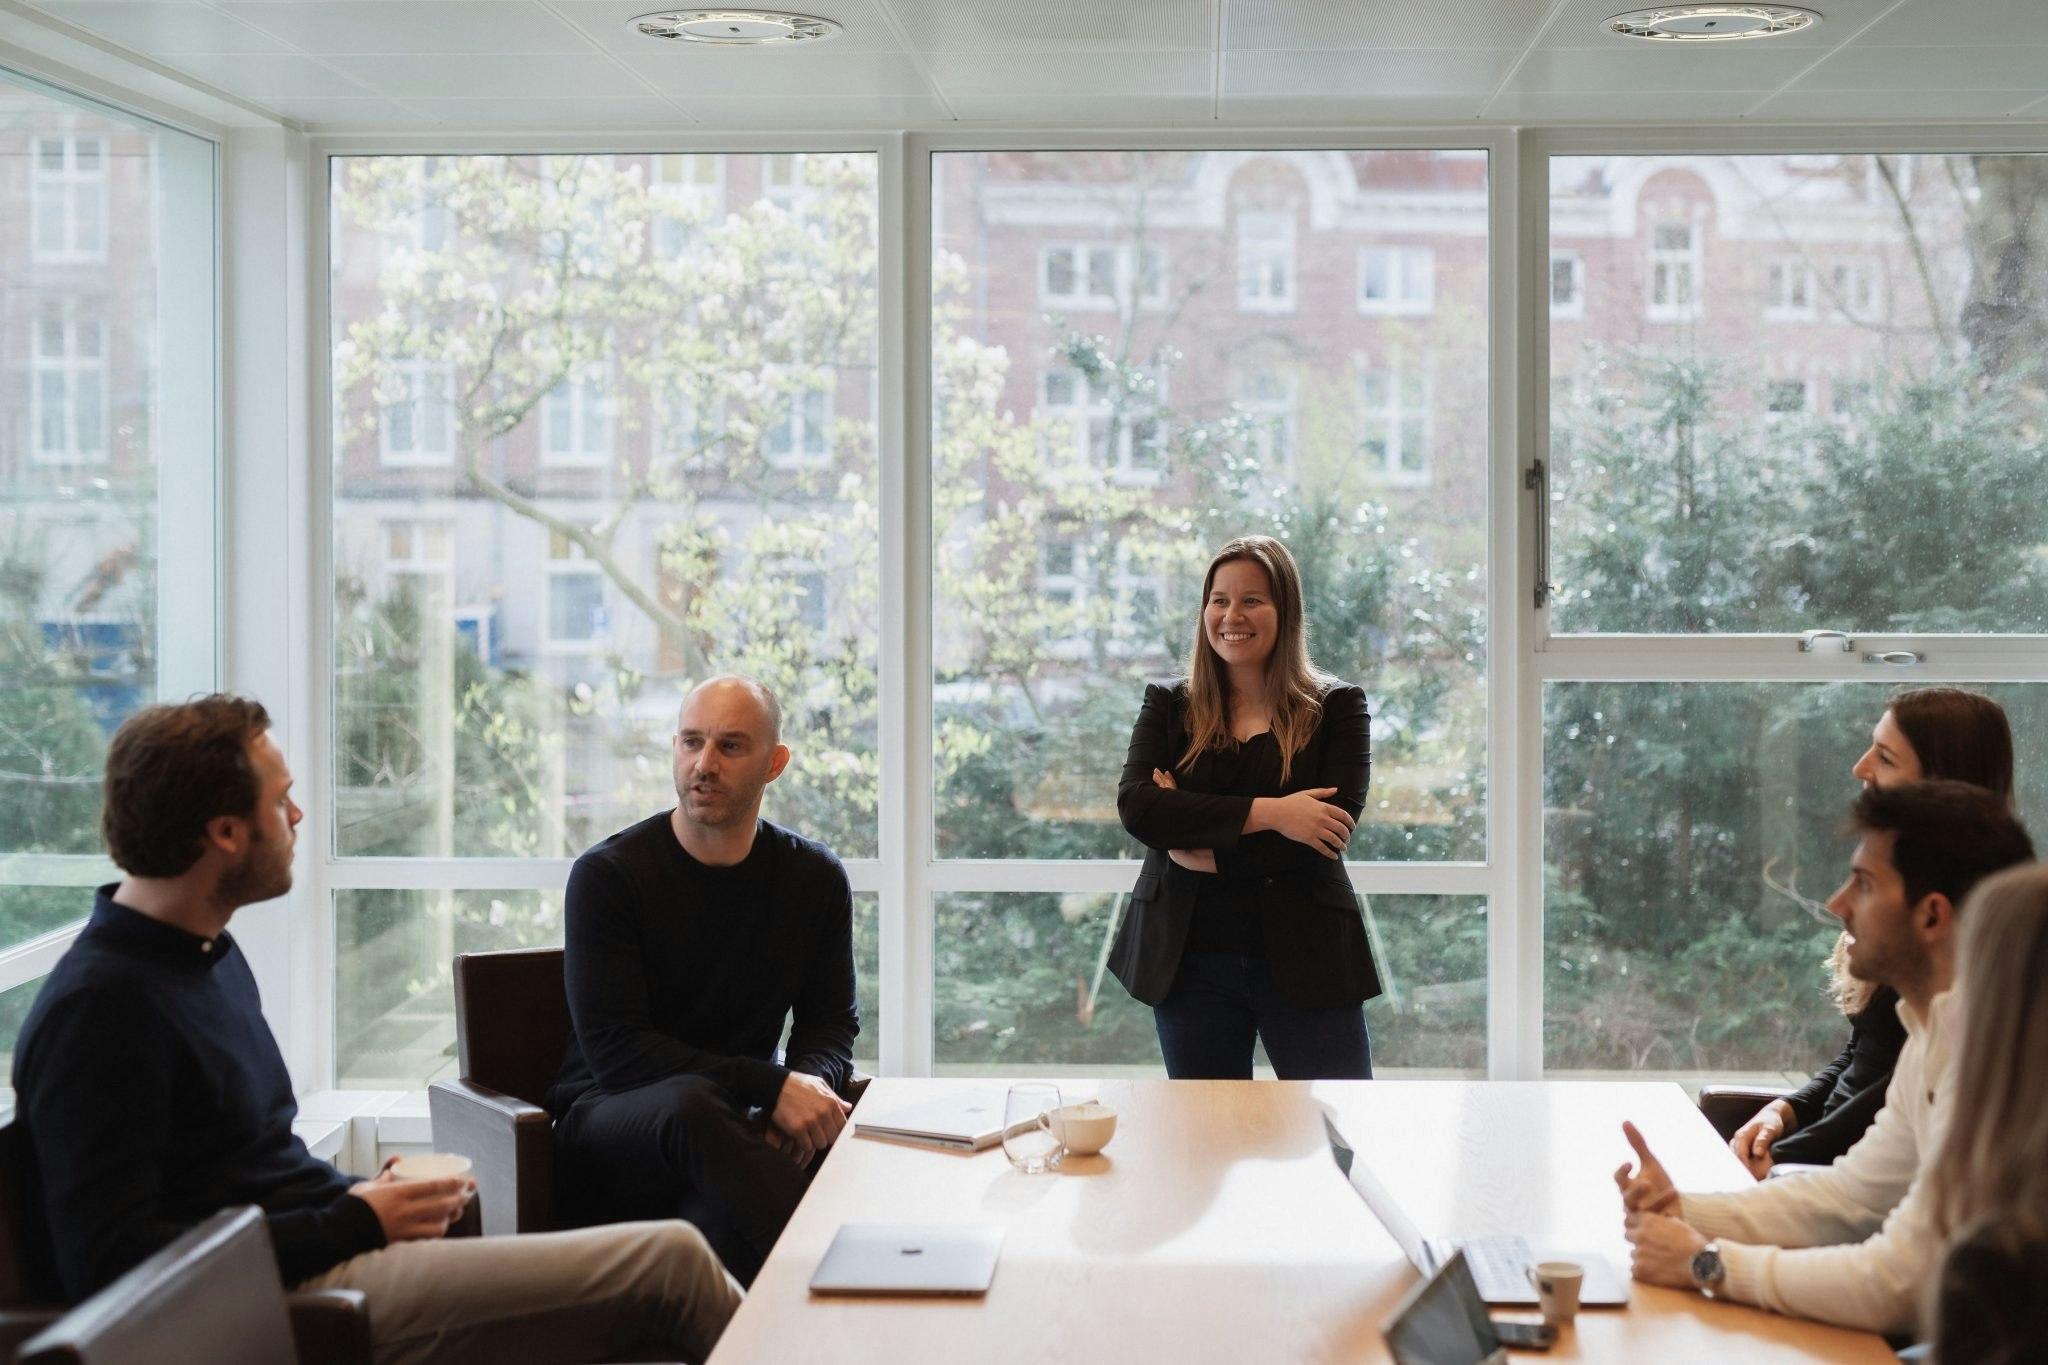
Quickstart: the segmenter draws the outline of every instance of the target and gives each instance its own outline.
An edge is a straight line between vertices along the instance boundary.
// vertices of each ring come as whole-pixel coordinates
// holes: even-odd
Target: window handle
[[[1809,630],[1802,633],[1798,642],[1798,651],[1808,653],[1815,652],[1817,643],[1822,640],[1827,639],[1838,641],[1841,652],[1851,652],[1854,647],[1854,641],[1847,633],[1834,630]]]
[[[1560,586],[1551,580],[1551,557],[1549,511],[1551,501],[1547,465],[1539,459],[1524,470],[1524,489],[1535,493],[1535,530],[1536,581],[1534,592],[1534,604],[1539,609],[1547,608]]]
[[[1923,662],[1923,656],[1913,651],[1898,650],[1894,651],[1866,651],[1862,656],[1864,662],[1872,664],[1883,664],[1897,666],[1912,666]]]

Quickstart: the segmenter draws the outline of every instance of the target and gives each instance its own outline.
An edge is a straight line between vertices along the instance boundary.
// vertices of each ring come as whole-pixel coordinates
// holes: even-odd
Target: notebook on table
[[[996,1090],[950,1095],[879,1116],[875,1120],[857,1119],[852,1126],[855,1136],[963,1152],[978,1152],[996,1144],[1003,1136],[1005,1094]]]

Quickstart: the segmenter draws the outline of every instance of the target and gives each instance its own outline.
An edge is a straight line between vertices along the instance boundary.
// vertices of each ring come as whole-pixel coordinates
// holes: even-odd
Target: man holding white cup
[[[381,1365],[458,1360],[580,1361],[655,1350],[703,1361],[741,1298],[696,1228],[676,1220],[522,1237],[446,1239],[475,1188],[464,1172],[405,1180],[390,1162],[374,1179],[355,1180],[314,1157],[290,1129],[297,1110],[286,1065],[262,1015],[253,974],[226,925],[238,909],[287,892],[300,810],[290,796],[291,776],[257,702],[216,696],[141,711],[116,732],[107,756],[102,830],[124,880],[101,888],[89,923],[52,972],[25,1023],[15,1057],[26,1263],[38,1297],[82,1300],[219,1208],[253,1203],[263,1209],[283,1281],[299,1289],[350,1288],[365,1292]]]

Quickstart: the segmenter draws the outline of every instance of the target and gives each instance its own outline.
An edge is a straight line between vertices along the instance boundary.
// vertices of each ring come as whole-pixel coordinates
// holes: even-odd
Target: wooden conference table
[[[1063,1099],[1097,1096],[1120,1111],[1118,1134],[1100,1157],[1068,1159],[1056,1175],[1026,1176],[1011,1171],[999,1147],[969,1157],[849,1137],[837,1143],[712,1357],[713,1365],[1084,1362],[1254,1365],[1388,1360],[1378,1327],[1416,1278],[1395,1244],[1331,1162],[1318,1106],[1327,1104],[1344,1132],[1428,1233],[1514,1232],[1607,1254],[1625,1274],[1628,1257],[1612,1170],[1630,1155],[1619,1123],[1634,1118],[1682,1190],[1738,1189],[1751,1180],[1675,1083],[1179,1082],[1141,1080],[1062,1083]],[[1645,1362],[1893,1361],[1880,1338],[1633,1283],[1628,1309],[1584,1310],[1551,1350],[1527,1360]],[[991,1292],[982,1300],[812,1299],[806,1284],[841,1223],[850,1220],[999,1222],[1009,1229]],[[1004,1088],[1007,1082],[884,1078],[874,1081],[856,1115],[882,1115],[950,1090]]]

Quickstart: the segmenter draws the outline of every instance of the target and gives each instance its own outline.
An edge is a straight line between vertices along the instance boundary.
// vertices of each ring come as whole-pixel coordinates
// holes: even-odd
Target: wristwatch
[[[1715,1297],[1725,1278],[1726,1271],[1717,1242],[1711,1240],[1690,1259],[1690,1276],[1696,1287],[1708,1298]]]

